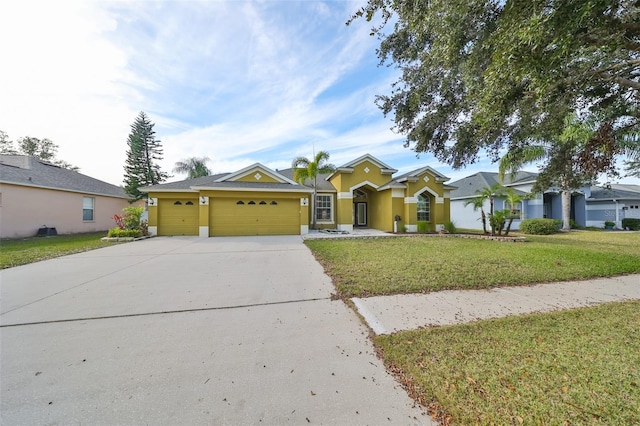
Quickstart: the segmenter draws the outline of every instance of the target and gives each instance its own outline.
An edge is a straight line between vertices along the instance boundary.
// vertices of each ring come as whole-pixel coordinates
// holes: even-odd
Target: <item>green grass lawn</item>
[[[543,425],[584,424],[625,425],[640,424],[640,301],[632,301],[566,311],[489,320],[471,324],[419,330],[375,337],[375,342],[390,370],[396,372],[411,394],[433,411],[446,424],[475,425]]]
[[[640,272],[640,233],[577,231],[547,236],[528,236],[526,243],[510,243],[487,240],[440,237],[406,237],[373,239],[307,240],[307,244],[332,278],[340,297],[364,297],[374,295],[429,292],[450,289],[473,289],[612,276]]]
[[[99,233],[93,233],[69,235],[63,235],[48,237],[36,237],[24,239],[4,240],[0,241],[0,269],[8,268],[66,255],[95,249],[115,244],[112,242],[103,242],[99,239],[106,236],[106,232]]]

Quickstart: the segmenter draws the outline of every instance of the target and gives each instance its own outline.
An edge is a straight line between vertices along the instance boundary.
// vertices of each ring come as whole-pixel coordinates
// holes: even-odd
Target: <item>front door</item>
[[[355,204],[355,224],[356,226],[360,226],[362,227],[367,226],[367,203],[363,202],[358,202],[353,204]]]

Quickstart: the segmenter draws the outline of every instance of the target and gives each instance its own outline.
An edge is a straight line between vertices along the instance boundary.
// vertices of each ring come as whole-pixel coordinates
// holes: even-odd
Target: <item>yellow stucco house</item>
[[[371,155],[367,154],[339,167],[331,175],[318,175],[315,204],[313,200],[314,189],[311,181],[301,185],[293,180],[293,170],[272,170],[261,164],[257,163],[238,171],[141,188],[143,192],[148,193],[149,225],[150,233],[160,235],[198,235],[202,237],[240,235],[295,235],[308,233],[315,214],[317,229],[335,229],[349,232],[358,227],[367,227],[389,232],[398,231],[417,232],[419,228],[435,231],[442,229],[450,216],[450,191],[455,188],[446,185],[447,177],[429,167],[424,167],[393,178],[397,171]]]

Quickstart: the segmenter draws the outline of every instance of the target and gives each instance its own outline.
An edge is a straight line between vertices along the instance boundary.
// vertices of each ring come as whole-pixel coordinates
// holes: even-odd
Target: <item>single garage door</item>
[[[198,235],[198,221],[199,207],[197,199],[160,199],[158,205],[158,235]]]
[[[256,198],[230,199],[226,198],[214,198],[210,206],[210,236],[260,235],[300,235],[300,199]]]

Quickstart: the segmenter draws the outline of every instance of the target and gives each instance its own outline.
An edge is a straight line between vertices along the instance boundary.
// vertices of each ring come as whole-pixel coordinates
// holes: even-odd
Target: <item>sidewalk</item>
[[[425,327],[458,324],[479,320],[538,312],[543,312],[591,306],[608,302],[640,299],[640,274],[581,281],[541,284],[531,286],[505,287],[486,290],[473,290],[443,291],[426,294],[411,294],[352,299],[358,310],[376,334],[386,334]]]

